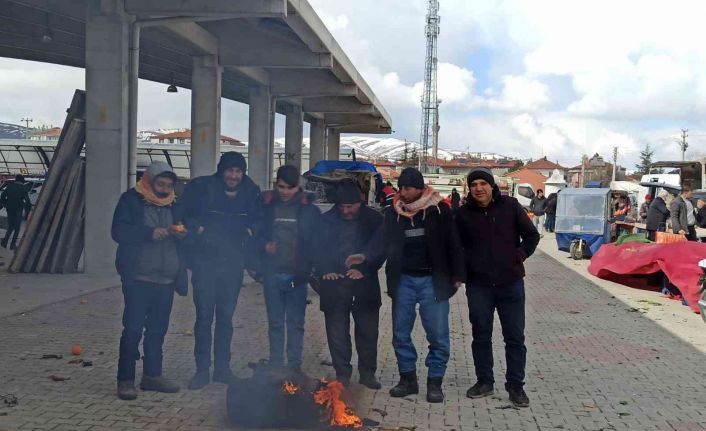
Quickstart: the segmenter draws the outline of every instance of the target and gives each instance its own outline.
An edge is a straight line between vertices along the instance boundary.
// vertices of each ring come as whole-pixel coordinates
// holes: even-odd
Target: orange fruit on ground
[[[71,352],[72,354],[77,356],[81,354],[82,353],[82,349],[81,346],[77,345],[74,345],[71,350]]]

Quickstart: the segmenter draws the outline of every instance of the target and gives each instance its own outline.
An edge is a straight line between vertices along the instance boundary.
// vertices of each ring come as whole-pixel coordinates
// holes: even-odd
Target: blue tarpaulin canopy
[[[382,177],[377,170],[371,163],[359,161],[345,161],[323,160],[318,162],[317,162],[314,168],[310,169],[305,175],[323,175],[337,170],[360,171],[370,172],[375,173],[377,190],[382,190]]]
[[[601,188],[602,186],[600,181],[588,181],[585,186],[585,188]]]

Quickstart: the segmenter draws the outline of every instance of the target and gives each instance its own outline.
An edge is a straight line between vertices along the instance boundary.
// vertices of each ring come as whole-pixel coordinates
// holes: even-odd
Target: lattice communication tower
[[[434,170],[438,154],[439,110],[439,102],[437,88],[437,81],[438,61],[437,57],[438,37],[440,30],[439,0],[428,0],[428,9],[425,28],[426,38],[426,52],[424,86],[421,100],[422,108],[421,135],[422,157],[420,157],[420,168],[424,173]],[[430,146],[432,150],[432,160],[428,159]]]

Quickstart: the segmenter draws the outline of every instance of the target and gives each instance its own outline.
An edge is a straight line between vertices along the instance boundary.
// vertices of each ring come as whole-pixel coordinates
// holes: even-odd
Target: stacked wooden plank
[[[85,161],[81,157],[81,151],[85,142],[85,92],[76,90],[72,101],[43,186],[40,195],[25,232],[9,268],[10,272],[59,273],[76,272],[84,247],[85,198]]]

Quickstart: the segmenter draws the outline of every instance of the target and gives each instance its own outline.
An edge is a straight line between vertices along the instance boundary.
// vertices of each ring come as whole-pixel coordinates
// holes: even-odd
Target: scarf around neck
[[[426,216],[426,210],[431,207],[435,207],[440,211],[438,205],[443,200],[439,193],[429,186],[425,186],[423,193],[420,198],[415,201],[408,204],[403,202],[399,191],[395,196],[393,202],[393,206],[398,215],[398,221],[401,216],[409,218],[414,227],[414,217],[419,211],[423,211],[423,216],[422,220],[424,220]]]
[[[167,206],[172,205],[175,199],[175,194],[173,190],[167,197],[163,198],[158,197],[154,192],[152,186],[151,181],[147,173],[144,173],[139,182],[135,185],[135,190],[144,197],[145,200],[152,204],[156,206],[163,207]]]

